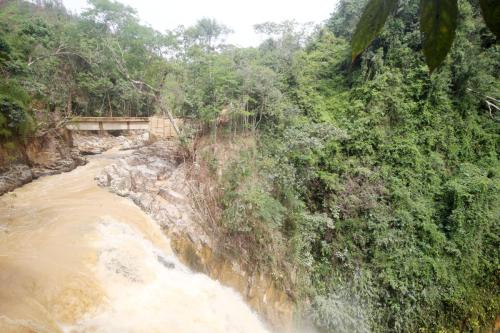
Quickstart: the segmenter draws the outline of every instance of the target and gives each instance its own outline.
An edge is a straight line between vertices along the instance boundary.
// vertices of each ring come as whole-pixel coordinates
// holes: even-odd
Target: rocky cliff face
[[[108,135],[98,136],[91,134],[72,132],[61,128],[50,130],[25,142],[18,143],[14,149],[7,151],[0,146],[0,196],[39,177],[71,171],[78,166],[86,163],[84,155],[99,154],[113,147],[121,149],[130,149],[145,146],[149,141],[149,135],[145,133],[133,133],[129,136],[114,136]]]
[[[11,152],[5,151],[0,151],[0,195],[4,193],[12,190],[42,176],[55,174],[70,171],[76,167],[85,163],[78,150],[73,145],[71,133],[63,129],[54,129],[40,136],[35,137],[29,140],[25,143],[18,143],[15,149]]]
[[[126,157],[107,167],[96,178],[97,182],[119,195],[129,197],[160,224],[170,237],[172,247],[183,262],[194,270],[203,272],[240,292],[251,306],[274,326],[284,330],[291,329],[294,306],[288,295],[278,287],[272,278],[239,263],[237,258],[231,258],[219,250],[213,228],[199,208],[201,198],[195,194],[195,185],[189,175],[195,165],[180,162],[177,157],[177,147],[173,142],[159,141],[151,145],[140,148],[130,156]]]
[[[123,150],[141,147],[149,142],[149,134],[146,132],[138,131],[137,133],[129,132],[127,136],[120,135],[118,136],[113,136],[106,133],[102,135],[97,135],[91,132],[78,132],[74,131],[72,135],[74,145],[82,155],[90,155],[99,154],[113,147],[117,147]]]

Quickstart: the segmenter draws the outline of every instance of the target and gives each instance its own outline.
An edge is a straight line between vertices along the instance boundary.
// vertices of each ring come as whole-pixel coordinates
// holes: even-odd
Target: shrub
[[[11,138],[18,138],[16,137],[24,138],[33,132],[35,128],[35,123],[32,117],[26,112],[26,104],[29,100],[28,95],[20,88],[15,85],[10,85],[5,84],[0,86],[0,138],[6,139]]]

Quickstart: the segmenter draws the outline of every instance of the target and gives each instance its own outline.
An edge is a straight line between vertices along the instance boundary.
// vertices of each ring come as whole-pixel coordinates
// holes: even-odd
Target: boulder
[[[29,166],[24,164],[17,164],[12,166],[5,172],[0,175],[0,195],[10,191],[29,182],[33,180],[33,174]]]

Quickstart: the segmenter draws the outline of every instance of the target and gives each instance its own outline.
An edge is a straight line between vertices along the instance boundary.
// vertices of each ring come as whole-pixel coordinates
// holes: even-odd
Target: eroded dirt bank
[[[85,164],[85,160],[81,156],[79,151],[73,144],[73,140],[70,132],[63,129],[53,129],[41,135],[29,139],[24,142],[11,143],[12,147],[8,149],[0,145],[0,195],[12,190],[42,176],[55,174],[72,170],[77,166]]]
[[[175,143],[167,141],[159,141],[135,151],[132,155],[121,158],[101,171],[96,178],[98,184],[121,196],[128,197],[152,217],[160,225],[170,238],[172,248],[182,262],[194,270],[205,273],[224,284],[232,287],[243,295],[248,304],[270,322],[278,330],[291,331],[293,327],[294,305],[290,297],[277,284],[272,278],[243,265],[235,258],[230,258],[219,250],[216,237],[210,227],[209,218],[199,208],[202,197],[196,189],[196,185],[190,174],[198,171],[199,165],[182,161],[178,154],[178,148]]]
[[[73,132],[60,128],[48,130],[43,134],[30,138],[23,142],[18,142],[10,149],[0,147],[0,195],[10,191],[43,176],[52,175],[70,171],[86,163],[86,155],[99,154],[113,147],[118,147],[126,149],[142,146],[149,141],[149,136],[145,133],[136,134],[128,136],[112,136],[108,134],[100,136],[89,134]]]

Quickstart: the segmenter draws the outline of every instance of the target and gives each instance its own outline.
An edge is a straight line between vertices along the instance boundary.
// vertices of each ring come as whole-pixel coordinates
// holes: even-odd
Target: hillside
[[[243,270],[262,272],[292,300],[301,319],[312,323],[321,332],[433,332],[476,331],[490,329],[500,313],[499,267],[500,263],[500,132],[498,111],[487,103],[487,97],[500,98],[500,47],[496,38],[485,26],[476,1],[459,1],[458,31],[450,53],[443,64],[430,75],[423,59],[418,17],[418,0],[402,0],[381,34],[362,55],[352,63],[350,41],[365,0],[341,0],[329,20],[307,35],[305,27],[292,21],[258,24],[256,30],[268,37],[258,48],[238,48],[223,42],[230,29],[209,18],[202,19],[195,25],[161,33],[140,24],[134,9],[109,0],[90,0],[90,8],[79,16],[69,15],[59,2],[47,0],[37,4],[9,0],[0,5],[0,150],[12,155],[37,134],[72,116],[146,116],[169,113],[187,119],[180,140],[182,158],[196,169],[192,176],[205,200],[200,209],[218,250],[230,261],[241,263]]]

